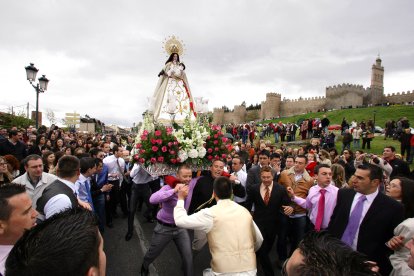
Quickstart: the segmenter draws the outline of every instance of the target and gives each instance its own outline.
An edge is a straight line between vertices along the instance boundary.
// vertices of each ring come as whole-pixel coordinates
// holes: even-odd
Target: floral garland
[[[220,126],[210,126],[206,123],[202,123],[195,121],[191,121],[187,116],[182,127],[177,129],[160,124],[154,125],[149,115],[146,115],[142,126],[135,141],[135,145],[131,153],[133,162],[138,162],[144,166],[151,174],[155,175],[168,174],[165,172],[170,172],[177,168],[181,163],[185,163],[189,165],[194,169],[199,168],[204,168],[210,165],[213,160],[222,159],[226,158],[229,151],[226,146],[227,138],[222,134]]]

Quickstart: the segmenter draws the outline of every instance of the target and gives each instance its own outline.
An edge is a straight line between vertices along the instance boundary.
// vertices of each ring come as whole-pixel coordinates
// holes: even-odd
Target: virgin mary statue
[[[154,116],[154,121],[168,124],[174,121],[175,123],[182,124],[187,116],[191,120],[195,120],[196,114],[194,110],[194,105],[193,100],[185,71],[185,65],[180,62],[180,56],[183,51],[183,44],[173,36],[165,44],[165,49],[169,55],[169,57],[158,76],[159,80],[152,98],[151,100],[150,109]]]

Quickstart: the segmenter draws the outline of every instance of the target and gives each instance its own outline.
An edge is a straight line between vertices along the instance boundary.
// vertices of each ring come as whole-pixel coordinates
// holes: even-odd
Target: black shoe
[[[154,219],[149,215],[145,215],[147,216],[143,216],[145,217],[147,222],[149,223],[153,223],[154,221]]]
[[[149,274],[149,270],[147,269],[142,265],[141,268],[141,276],[148,276]]]
[[[112,222],[108,222],[107,225],[108,228],[113,228],[114,227]]]
[[[127,241],[131,240],[131,239],[133,235],[133,233],[131,232],[127,232],[126,236],[125,237],[126,242]]]

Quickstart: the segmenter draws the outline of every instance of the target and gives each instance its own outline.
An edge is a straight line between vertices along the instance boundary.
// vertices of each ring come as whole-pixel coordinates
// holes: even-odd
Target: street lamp
[[[38,70],[34,65],[33,63],[30,63],[30,65],[25,67],[27,78],[27,79],[36,91],[36,113],[35,117],[36,125],[36,129],[38,129],[39,125],[38,115],[39,103],[39,93],[44,93],[47,89],[48,84],[49,80],[43,75],[37,80],[40,81],[36,84],[33,84],[34,80],[35,81]]]

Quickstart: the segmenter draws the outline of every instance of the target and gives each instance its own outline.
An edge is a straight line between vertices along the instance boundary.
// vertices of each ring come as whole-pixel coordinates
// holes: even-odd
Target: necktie
[[[89,202],[91,206],[93,211],[94,211],[93,203],[91,193],[91,189],[89,180],[86,180],[85,183],[88,198],[88,202]]]
[[[350,217],[346,228],[341,239],[342,241],[352,247],[352,244],[354,240],[357,231],[359,227],[359,223],[361,219],[364,201],[366,200],[366,196],[364,195],[358,199],[358,201],[353,210]]]
[[[268,205],[270,197],[270,190],[268,186],[266,186],[265,189],[264,202],[266,206]]]
[[[325,202],[325,195],[326,191],[325,189],[321,189],[319,192],[321,193],[318,204],[318,210],[316,219],[315,224],[315,229],[318,233],[320,231],[322,224],[324,216]]]

